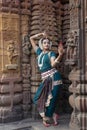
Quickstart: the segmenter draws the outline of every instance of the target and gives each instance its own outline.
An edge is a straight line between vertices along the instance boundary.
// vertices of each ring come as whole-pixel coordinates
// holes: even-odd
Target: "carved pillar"
[[[85,52],[86,54],[85,53],[86,59],[86,74],[85,72],[86,79],[86,83],[84,91],[84,93],[86,93],[85,97],[86,103],[87,105],[87,95],[86,97],[87,93],[87,1],[85,0],[85,15],[86,19],[85,17],[86,21],[85,28],[86,28],[86,32],[85,39],[86,37],[85,41],[86,40],[85,48]],[[87,106],[86,109],[86,115],[85,113],[86,117],[86,123],[87,121]],[[87,124],[85,124],[86,126],[87,129]]]
[[[71,117],[70,126],[72,129],[81,130],[86,130],[87,128],[86,121],[87,123],[87,108],[86,104],[87,102],[87,98],[86,93],[87,95],[86,84],[86,73],[87,69],[86,64],[86,58],[87,60],[86,54],[87,50],[86,49],[86,43],[87,41],[84,40],[87,40],[85,37],[86,32],[85,31],[85,14],[84,16],[85,7],[84,9],[86,3],[83,2],[85,1],[78,1],[80,0],[73,1],[75,0],[70,0],[70,30],[72,33],[71,37],[68,36],[68,38],[66,42],[67,49],[67,53],[66,62],[73,67],[71,67],[72,70],[69,75],[69,80],[73,81],[69,88],[70,92],[72,92],[72,94],[69,98],[69,101],[72,107],[73,107],[73,111]],[[79,32],[78,30],[79,28]],[[75,56],[74,54],[75,52]]]
[[[30,57],[31,45],[29,39],[30,23],[30,18],[31,10],[30,12],[31,4],[30,0],[23,0],[20,4],[21,9],[20,12],[21,12],[20,19],[20,25],[21,33],[22,49],[21,55],[22,61],[21,59],[22,63],[22,73],[23,89],[23,106],[24,118],[29,117],[30,117],[31,113],[30,111],[31,107],[31,84],[30,80],[31,74]]]
[[[66,62],[65,60],[66,65],[72,66],[71,67],[71,71],[69,75],[69,79],[72,83],[69,88],[69,90],[72,94],[69,98],[70,105],[72,106],[73,110],[71,117],[70,126],[71,128],[79,130],[78,129],[80,128],[80,124],[77,116],[78,112],[77,107],[76,109],[75,101],[78,96],[77,93],[77,83],[78,85],[80,78],[79,80],[80,73],[78,69],[77,70],[78,66],[77,62],[78,60],[78,51],[79,39],[79,35],[78,28],[79,30],[78,14],[78,0],[74,1],[75,0],[70,0],[69,2],[70,6],[69,4],[70,8],[69,6],[70,12],[70,30],[67,37],[66,44]]]
[[[81,40],[80,44],[81,48],[79,49],[81,49],[81,53],[80,55],[81,59],[80,64],[81,62],[81,79],[80,90],[80,94],[78,99],[77,100],[78,104],[77,107],[80,112],[78,116],[80,120],[81,128],[81,130],[86,130],[87,128],[87,122],[86,124],[87,120],[87,22],[86,24],[87,18],[86,20],[87,16],[87,1],[85,0],[80,0],[81,4],[80,15],[81,18],[80,25],[81,23],[80,27],[81,29],[80,30],[82,35],[79,36],[81,36]]]
[[[72,94],[69,98],[69,102],[73,109],[73,111],[71,115],[70,126],[72,129],[80,130],[80,121],[78,117],[78,115],[79,111],[77,107],[78,105],[77,99],[79,98],[80,90],[80,71],[76,68],[75,68],[70,72],[69,76],[69,80],[73,81],[71,82],[73,83],[69,86],[69,90]]]
[[[0,30],[0,122],[6,122],[13,121],[17,120],[22,119],[23,114],[22,109],[22,102],[23,98],[22,93],[22,88],[20,70],[20,44],[19,46],[20,41],[19,37],[20,32],[19,27],[20,26],[19,23],[20,19],[18,14],[17,13],[19,12],[18,5],[19,7],[19,3],[17,0],[11,1],[4,0],[0,1],[1,6],[0,9]]]

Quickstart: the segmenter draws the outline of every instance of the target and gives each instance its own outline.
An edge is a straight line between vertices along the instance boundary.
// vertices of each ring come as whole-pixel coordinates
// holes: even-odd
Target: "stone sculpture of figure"
[[[12,41],[9,41],[7,49],[8,56],[10,64],[16,64],[17,63],[17,59],[18,55],[16,50],[14,41],[10,40]]]
[[[26,35],[23,40],[22,49],[23,47],[23,52],[25,55],[29,55],[30,53],[31,48],[31,44],[29,44],[29,39],[28,35]]]
[[[66,53],[66,59],[69,60],[73,60],[75,58],[76,52],[76,46],[75,37],[75,33],[76,32],[72,31],[70,33],[69,31],[68,37],[66,43],[67,48]]]

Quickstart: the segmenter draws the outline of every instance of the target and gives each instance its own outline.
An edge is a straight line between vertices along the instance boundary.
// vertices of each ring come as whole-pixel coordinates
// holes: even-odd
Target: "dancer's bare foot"
[[[50,117],[44,116],[43,118],[43,122],[44,126],[48,127],[52,125],[53,125],[54,121],[52,117]]]
[[[44,120],[43,119],[43,124],[46,128],[47,127],[51,126],[51,124]]]
[[[54,112],[53,117],[54,123],[53,124],[54,126],[58,125],[58,123],[59,115],[55,113]]]

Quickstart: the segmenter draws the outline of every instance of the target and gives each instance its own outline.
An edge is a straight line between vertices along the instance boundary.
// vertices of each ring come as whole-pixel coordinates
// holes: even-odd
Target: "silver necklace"
[[[43,51],[38,57],[38,65],[40,68],[41,69],[43,65],[44,58]],[[40,59],[43,54],[42,60],[41,58],[41,62],[40,64]]]

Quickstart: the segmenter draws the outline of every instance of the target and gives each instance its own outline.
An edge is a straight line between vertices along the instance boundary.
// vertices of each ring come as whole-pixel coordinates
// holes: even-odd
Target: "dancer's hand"
[[[48,36],[45,30],[43,33],[43,35],[46,39]]]
[[[58,47],[58,51],[59,55],[63,55],[64,51],[63,45],[61,43]]]

